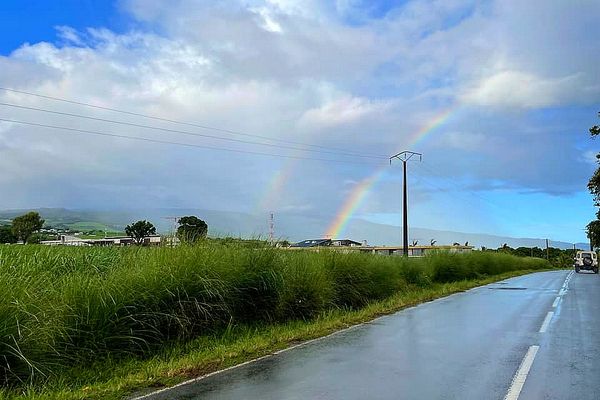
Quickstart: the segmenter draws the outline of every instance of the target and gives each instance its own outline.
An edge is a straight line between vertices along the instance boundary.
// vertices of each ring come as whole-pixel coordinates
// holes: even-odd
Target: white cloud
[[[538,123],[526,117],[539,108],[599,103],[600,99],[597,59],[597,27],[577,30],[577,21],[586,21],[586,2],[565,6],[552,2],[482,3],[468,0],[404,2],[380,19],[363,17],[358,24],[348,24],[345,14],[361,12],[353,1],[340,1],[335,7],[321,2],[281,0],[238,2],[132,0],[123,2],[123,9],[142,25],[121,35],[104,28],[79,31],[60,26],[58,43],[27,44],[0,59],[0,85],[152,115],[252,133],[278,139],[346,149],[360,153],[385,154],[408,143],[408,138],[453,102],[463,102],[473,109],[443,123],[420,145],[428,160],[436,160],[443,179],[468,175],[476,182],[500,181],[527,188],[556,193],[572,191],[589,171],[566,154],[580,143],[527,129]],[[124,140],[71,135],[45,130],[1,125],[0,169],[8,172],[0,183],[1,207],[30,204],[36,197],[35,185],[42,185],[46,193],[61,192],[56,187],[67,186],[69,195],[55,195],[56,204],[67,200],[129,203],[131,199],[151,193],[158,206],[173,204],[212,208],[251,209],[266,196],[272,176],[286,164],[274,158],[142,144]],[[276,207],[283,209],[332,213],[344,201],[345,185],[365,179],[375,167],[299,161]],[[15,111],[0,106],[0,116],[48,122],[75,127],[239,149],[326,158],[330,156],[142,130],[110,124]],[[9,102],[130,121],[140,119],[0,92],[0,98]],[[370,194],[369,212],[396,212],[395,191]],[[581,122],[566,113],[561,136],[581,128]],[[538,12],[543,12],[547,22],[538,23]],[[96,192],[83,197],[83,187]],[[165,126],[153,120],[141,122]],[[203,134],[209,131],[185,127]],[[527,146],[538,150],[533,156]]]
[[[581,80],[581,76],[577,74],[553,79],[544,79],[532,74],[515,71],[502,71],[484,79],[464,95],[463,100],[469,103],[486,106],[505,106],[514,107],[537,108],[568,104],[589,102],[600,96],[600,90],[589,90]]]
[[[486,135],[482,133],[461,132],[455,131],[449,131],[442,136],[439,141],[440,146],[467,151],[477,151],[491,144],[486,139]]]
[[[595,169],[598,165],[599,159],[597,158],[598,152],[594,150],[589,150],[591,151],[586,151],[581,154],[583,160],[593,167]]]
[[[262,27],[266,30],[272,32],[281,33],[282,29],[281,25],[277,22],[275,17],[272,14],[268,8],[264,7],[260,7],[258,8],[250,9],[255,12],[262,17],[263,21]]]
[[[85,44],[84,39],[82,39],[77,31],[71,27],[67,26],[58,26],[54,28],[57,30],[57,36],[62,39],[69,44],[72,44],[78,46],[82,46]]]
[[[357,124],[365,119],[375,117],[384,113],[391,108],[390,102],[382,102],[372,101],[365,98],[353,97],[347,95],[327,102],[322,104],[318,107],[307,110],[302,116],[299,121],[302,126],[306,126],[313,129],[318,129],[329,128],[341,125]]]

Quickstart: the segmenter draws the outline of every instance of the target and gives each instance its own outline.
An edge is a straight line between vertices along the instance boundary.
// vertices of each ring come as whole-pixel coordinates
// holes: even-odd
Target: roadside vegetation
[[[594,206],[597,208],[596,213],[596,218],[589,223],[586,227],[586,232],[591,245],[592,249],[597,249],[600,245],[600,152],[596,154],[596,160],[599,165],[590,179],[589,179],[587,187],[593,197]],[[589,128],[589,132],[592,139],[597,139],[600,135],[600,125],[595,125]],[[600,117],[600,111],[597,116]]]
[[[573,261],[577,251],[583,249],[561,249],[553,247],[549,247],[548,249],[544,249],[537,247],[522,247],[512,248],[506,244],[496,249],[483,248],[482,251],[496,253],[507,254],[520,257],[528,257],[543,258],[547,259],[552,266],[558,268],[572,268],[573,265]]]
[[[195,374],[220,368],[286,345],[294,341],[314,337],[404,306],[476,285],[483,278],[549,268],[545,260],[484,252],[468,254],[438,254],[418,259],[327,251],[317,252],[292,251],[201,241],[194,245],[183,245],[175,248],[163,247],[90,248],[31,246],[0,246],[0,366],[0,399],[27,394],[32,398],[116,398],[131,389],[174,382]],[[140,369],[150,373],[140,382],[138,376]],[[236,346],[247,345],[240,354]],[[184,367],[176,360],[188,360]],[[210,355],[221,354],[216,361]]]

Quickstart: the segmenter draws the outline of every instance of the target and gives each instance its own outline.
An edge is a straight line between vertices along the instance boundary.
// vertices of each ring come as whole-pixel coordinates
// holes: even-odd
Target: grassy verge
[[[5,388],[0,390],[0,400],[16,397],[71,399],[115,399],[144,388],[164,386],[261,356],[298,342],[321,336],[402,308],[507,277],[547,268],[544,261],[492,254],[452,255],[448,254],[414,260],[392,257],[324,252],[317,254],[223,247],[199,247],[170,249],[53,249],[34,247],[0,249],[0,290],[11,295],[0,299],[0,372],[4,372]]]

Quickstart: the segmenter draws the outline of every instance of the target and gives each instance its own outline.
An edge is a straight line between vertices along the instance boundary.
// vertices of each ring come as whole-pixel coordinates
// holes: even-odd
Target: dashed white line
[[[558,305],[561,299],[560,295],[558,298],[557,296],[552,305],[552,308],[556,308]]]
[[[558,294],[558,296],[562,296],[566,294],[569,288],[569,284],[572,277],[574,273],[572,270],[567,276]]]
[[[539,333],[545,333],[551,320],[554,314],[555,313],[551,311],[547,313],[547,314],[539,331]]]
[[[517,400],[519,397],[528,375],[534,360],[539,349],[539,346],[535,345],[530,346],[518,370],[514,377],[511,385],[508,392],[504,399],[507,400]]]

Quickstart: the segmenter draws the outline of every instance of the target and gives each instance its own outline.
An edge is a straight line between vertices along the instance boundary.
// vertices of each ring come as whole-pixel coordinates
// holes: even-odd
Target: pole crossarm
[[[418,157],[420,162],[421,160],[422,162],[422,155],[423,154],[410,151],[403,151],[394,155],[389,158],[390,164],[391,164],[393,159],[397,159],[404,162],[408,161],[412,158],[414,157]]]

